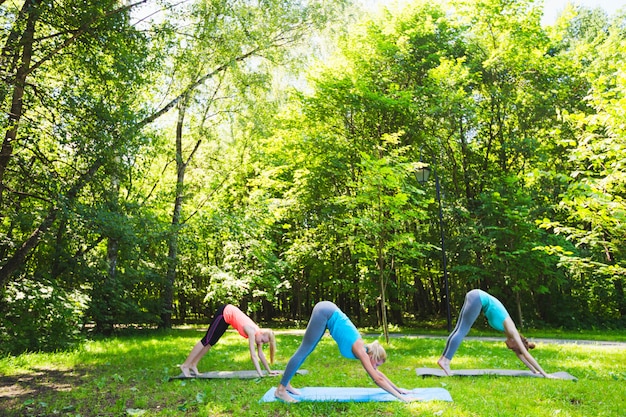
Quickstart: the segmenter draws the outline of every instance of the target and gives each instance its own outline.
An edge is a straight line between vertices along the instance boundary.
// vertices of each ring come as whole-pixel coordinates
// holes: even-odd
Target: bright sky
[[[569,2],[576,5],[579,5],[591,8],[602,7],[610,16],[620,9],[626,7],[626,0],[543,0],[544,10],[544,17],[542,21],[545,24],[552,24],[555,20],[558,14],[563,11],[565,5]],[[365,7],[374,9],[383,4],[398,4],[403,5],[411,2],[413,0],[360,0]],[[432,0],[438,2],[442,0]],[[537,0],[538,5],[541,0]]]
[[[544,0],[544,16],[543,23],[551,24],[555,20],[557,16],[564,8],[568,2],[579,5],[591,8],[602,7],[609,15],[613,15],[619,9],[626,7],[626,0]]]

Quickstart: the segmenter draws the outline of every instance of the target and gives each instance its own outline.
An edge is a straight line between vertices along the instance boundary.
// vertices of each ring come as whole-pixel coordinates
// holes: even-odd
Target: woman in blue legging
[[[291,385],[290,381],[307,357],[312,353],[327,329],[338,345],[341,355],[350,359],[359,359],[368,374],[378,386],[403,401],[408,400],[402,395],[409,392],[397,387],[381,372],[376,369],[386,360],[386,353],[384,349],[377,341],[366,345],[363,341],[357,329],[347,316],[334,304],[328,301],[322,301],[315,305],[301,344],[295,353],[290,359],[283,374],[281,381],[275,392],[276,397],[286,402],[298,402],[288,394],[298,395],[301,393]]]
[[[528,351],[536,346],[530,342],[519,333],[507,310],[499,300],[486,292],[475,288],[467,293],[455,328],[448,338],[444,351],[437,363],[442,368],[446,375],[451,375],[450,363],[460,344],[481,312],[484,313],[490,326],[495,329],[505,333],[506,338],[505,342],[508,348],[514,351],[518,358],[534,373],[538,373],[547,378],[553,378],[548,375]]]

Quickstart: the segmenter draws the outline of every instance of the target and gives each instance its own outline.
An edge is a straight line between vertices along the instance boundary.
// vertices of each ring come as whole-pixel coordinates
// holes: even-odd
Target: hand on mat
[[[549,379],[557,379],[557,377],[553,375],[549,374],[546,374],[542,375],[542,373],[538,371],[534,370],[531,370],[532,374],[537,376],[540,377],[542,376]]]
[[[414,396],[405,396],[409,393],[402,393],[402,395],[398,397],[395,397],[399,400],[405,402],[421,401],[421,399]]]
[[[273,370],[268,373],[268,376],[277,376],[282,374],[279,371]]]

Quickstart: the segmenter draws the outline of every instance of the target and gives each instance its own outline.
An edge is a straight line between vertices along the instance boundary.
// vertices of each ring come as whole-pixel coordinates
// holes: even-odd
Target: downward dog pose
[[[359,359],[362,365],[368,374],[378,386],[403,401],[408,400],[401,395],[409,392],[397,387],[381,372],[376,369],[386,361],[386,353],[383,347],[376,341],[366,346],[363,341],[357,329],[347,316],[334,304],[328,301],[322,301],[315,305],[301,344],[295,353],[290,359],[283,374],[280,384],[273,395],[286,402],[298,402],[288,394],[298,395],[301,393],[291,385],[290,381],[303,362],[313,351],[328,328],[331,335],[338,345],[341,355],[349,359]]]
[[[481,312],[485,314],[489,324],[492,328],[505,333],[506,338],[505,342],[508,348],[514,351],[518,358],[534,373],[538,373],[547,378],[553,378],[548,375],[528,351],[536,346],[530,342],[519,333],[509,314],[501,302],[496,298],[482,290],[474,289],[467,293],[455,328],[448,338],[444,351],[437,363],[447,375],[451,375],[450,363],[460,344]]]
[[[231,324],[239,333],[243,337],[249,340],[250,357],[259,376],[263,376],[259,363],[259,359],[270,375],[278,374],[271,370],[263,353],[262,346],[268,342],[270,345],[270,360],[273,365],[276,347],[275,336],[272,330],[268,329],[261,329],[244,313],[238,308],[230,304],[227,304],[220,307],[216,312],[205,335],[192,349],[186,360],[180,367],[182,372],[186,377],[190,377],[192,373],[199,375],[197,367],[199,361],[219,340]],[[255,356],[255,343],[256,345],[257,354]]]

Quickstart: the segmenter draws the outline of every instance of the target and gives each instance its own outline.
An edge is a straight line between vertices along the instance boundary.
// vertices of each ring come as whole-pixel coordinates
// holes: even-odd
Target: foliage
[[[9,285],[6,289],[3,297],[6,301],[0,312],[0,355],[18,355],[27,351],[53,352],[59,350],[67,350],[77,345],[84,339],[80,331],[84,318],[84,314],[88,300],[84,293],[77,291],[69,291],[51,284],[24,280]]]
[[[624,271],[624,14],[610,17],[599,11],[569,5],[553,26],[541,26],[541,6],[533,1],[452,1],[444,4],[420,1],[370,14],[344,2],[198,0],[181,2],[77,2],[23,1],[0,2],[0,102],[3,108],[0,160],[0,288],[28,283],[59,289],[59,299],[75,293],[87,297],[83,320],[99,332],[112,334],[121,326],[207,321],[216,305],[230,300],[259,320],[305,321],[315,302],[330,298],[359,323],[388,327],[427,319],[440,326],[449,301],[457,312],[468,289],[480,287],[500,297],[520,326],[542,325],[571,328],[623,327],[625,306]],[[430,165],[441,188],[418,183],[411,172],[418,162]],[[8,291],[1,307],[8,313],[21,306],[10,304]],[[442,264],[444,245],[448,273],[445,281]],[[63,329],[71,340],[74,326]],[[37,301],[58,305],[49,297]]]
[[[561,264],[570,271],[572,293],[577,294],[587,294],[579,312],[586,320],[591,320],[587,313],[591,316],[617,319],[623,317],[626,306],[624,297],[625,273],[623,257],[624,179],[624,117],[623,110],[626,85],[624,75],[618,63],[624,56],[626,41],[621,27],[624,17],[617,17],[611,26],[594,14],[584,13],[575,20],[578,31],[572,42],[571,53],[587,67],[584,72],[592,87],[585,101],[596,110],[590,114],[572,112],[564,116],[578,136],[576,142],[568,154],[572,165],[567,189],[555,210],[557,214],[553,222],[548,219],[538,222],[541,226],[567,238],[577,249],[557,250]],[[592,59],[577,54],[589,47],[589,43],[595,45],[597,52]]]

